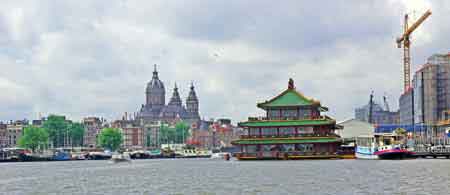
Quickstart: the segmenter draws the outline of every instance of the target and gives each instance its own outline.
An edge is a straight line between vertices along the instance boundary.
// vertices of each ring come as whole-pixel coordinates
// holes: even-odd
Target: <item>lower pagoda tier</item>
[[[321,116],[320,112],[327,111],[328,108],[322,107],[318,101],[307,98],[295,90],[292,79],[290,79],[288,89],[272,99],[258,104],[258,107],[266,110],[266,116],[257,118],[251,116],[248,121],[238,123],[238,125],[246,130],[246,135],[242,135],[239,140],[234,140],[232,143],[240,148],[240,152],[236,153],[237,160],[263,160],[278,159],[282,160],[295,159],[326,159],[339,158],[338,151],[342,142],[339,136],[334,131],[342,127],[336,125],[336,121],[326,116]]]

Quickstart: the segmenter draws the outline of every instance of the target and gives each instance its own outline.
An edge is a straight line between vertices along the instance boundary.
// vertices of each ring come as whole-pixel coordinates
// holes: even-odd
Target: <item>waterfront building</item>
[[[414,89],[412,88],[410,88],[400,96],[399,101],[399,124],[404,124],[402,125],[409,124],[414,124]]]
[[[91,148],[95,148],[96,146],[97,135],[99,134],[103,127],[103,123],[106,122],[102,119],[97,117],[87,117],[83,119],[82,122],[85,128],[85,131],[83,141],[83,145],[86,147]]]
[[[438,137],[440,139],[439,142],[444,145],[449,145],[450,143],[450,110],[446,110],[442,112],[441,120],[438,122],[437,127],[438,127],[437,129],[436,136],[434,137]]]
[[[374,125],[365,121],[361,121],[356,119],[349,119],[338,123],[341,127],[342,125],[343,129],[338,129],[336,133],[342,138],[344,142],[354,142],[356,137],[363,135],[368,135],[370,136],[374,134]]]
[[[199,109],[199,101],[197,97],[193,83],[191,85],[190,89],[189,94],[186,100],[186,105],[183,105],[178,89],[177,85],[175,84],[172,95],[170,99],[168,104],[166,106],[165,96],[166,92],[164,83],[159,79],[158,72],[155,64],[155,70],[154,70],[152,79],[147,85],[145,95],[146,93],[146,103],[142,105],[139,111],[136,116],[136,119],[142,123],[150,123],[158,121],[161,121],[169,123],[173,123],[175,121],[180,119],[190,124],[196,123],[198,124],[200,120]]]
[[[16,147],[18,146],[18,142],[21,137],[23,133],[23,129],[29,124],[28,120],[24,119],[25,120],[9,121],[11,122],[7,124],[6,129],[6,136],[5,134],[6,140],[6,147]]]
[[[144,128],[146,132],[146,146],[152,148],[159,148],[161,147],[160,138],[160,134],[161,126],[164,125],[161,121],[155,121],[157,122],[146,123],[144,124]]]
[[[417,124],[432,125],[436,125],[439,120],[442,120],[442,115],[443,111],[450,109],[450,53],[448,54],[437,54],[433,55],[427,59],[427,63],[420,68],[414,75],[413,79],[414,95],[414,122]]]
[[[399,122],[399,112],[393,112],[389,110],[387,109],[389,108],[384,108],[377,103],[372,103],[372,123],[375,124],[395,124]],[[355,108],[355,119],[361,121],[369,122],[370,108],[370,103],[367,104],[359,108]]]
[[[190,132],[190,136],[187,140],[187,144],[197,146],[195,147],[207,149],[212,149],[213,147],[213,140],[214,142],[212,127],[214,123],[214,119],[209,119],[211,120],[202,120],[200,121],[200,125],[198,127],[194,126],[191,126]]]
[[[146,147],[146,143],[147,135],[144,127],[137,125],[136,125],[134,120],[129,120],[124,117],[122,120],[118,120],[114,121],[111,125],[112,128],[117,128],[121,130],[123,139],[122,147],[126,149],[142,149]]]
[[[399,101],[400,109],[400,118],[401,124],[417,124],[423,126],[432,127],[434,130],[438,122],[442,120],[442,113],[445,111],[450,109],[450,53],[447,54],[436,54],[431,56],[427,59],[427,63],[423,65],[420,69],[416,71],[413,77],[412,86],[409,90],[402,94]]]
[[[7,136],[6,138],[7,132],[7,124],[6,124],[2,122],[0,122],[0,149],[5,147],[7,146],[6,142],[7,144]]]
[[[269,100],[256,105],[267,112],[265,117],[249,117],[248,121],[238,123],[238,126],[244,128],[247,134],[239,137],[241,138],[231,143],[240,147],[240,152],[237,153],[237,158],[242,160],[249,159],[295,159],[318,158],[338,158],[337,150],[341,143],[341,139],[334,131],[339,128],[334,119],[321,114],[329,109],[321,105],[319,101],[308,98],[296,90],[294,85],[294,81],[290,79],[287,89],[280,94]]]

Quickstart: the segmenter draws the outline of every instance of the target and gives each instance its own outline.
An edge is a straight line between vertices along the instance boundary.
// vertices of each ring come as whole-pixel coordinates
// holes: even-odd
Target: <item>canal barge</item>
[[[257,107],[266,111],[266,117],[249,117],[248,121],[238,123],[239,127],[244,128],[247,134],[240,136],[239,140],[234,140],[232,144],[238,146],[241,150],[234,154],[238,160],[263,160],[276,159],[280,160],[297,159],[336,159],[341,157],[337,152],[342,142],[339,136],[335,133],[335,129],[343,128],[336,124],[335,120],[327,116],[321,115],[321,112],[329,111],[327,107],[322,106],[320,102],[316,100],[308,98],[296,90],[294,85],[294,81],[290,79],[288,84],[288,88],[275,97],[267,101],[257,104]]]

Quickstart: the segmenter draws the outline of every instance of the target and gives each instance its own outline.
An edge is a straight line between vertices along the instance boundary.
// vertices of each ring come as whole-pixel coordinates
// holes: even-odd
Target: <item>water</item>
[[[0,194],[199,194],[203,195],[224,194],[360,194],[449,194],[450,179],[450,160],[440,159],[426,159],[395,161],[355,160],[326,160],[292,161],[217,161],[206,159],[157,159],[152,160],[139,160],[131,163],[111,164],[106,161],[35,162],[27,163],[0,163]]]

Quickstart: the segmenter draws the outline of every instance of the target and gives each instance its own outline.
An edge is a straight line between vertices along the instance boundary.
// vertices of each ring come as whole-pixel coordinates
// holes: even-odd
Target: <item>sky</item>
[[[297,0],[277,2],[266,0],[243,1],[239,0],[167,1],[100,0],[96,1],[4,0],[0,9],[0,120],[33,119],[50,114],[63,114],[76,121],[88,116],[104,117],[110,120],[118,119],[126,112],[136,112],[145,101],[145,86],[152,76],[153,64],[157,64],[160,78],[165,83],[167,99],[171,96],[174,83],[178,84],[181,97],[185,102],[191,81],[194,82],[199,99],[201,116],[206,119],[225,117],[237,122],[252,116],[264,115],[262,111],[256,107],[256,103],[269,99],[286,89],[289,77],[294,79],[297,90],[309,97],[319,100],[331,110],[326,115],[335,117],[338,121],[353,117],[355,108],[367,104],[371,90],[375,91],[375,100],[381,103],[383,95],[387,95],[391,108],[398,109],[398,98],[402,91],[402,49],[397,48],[395,38],[402,33],[403,14],[409,13],[414,21],[429,8],[434,13],[412,35],[412,58],[413,70],[421,66],[432,53],[449,53],[450,16],[450,1],[389,0],[383,1],[368,0],[304,1]]]

